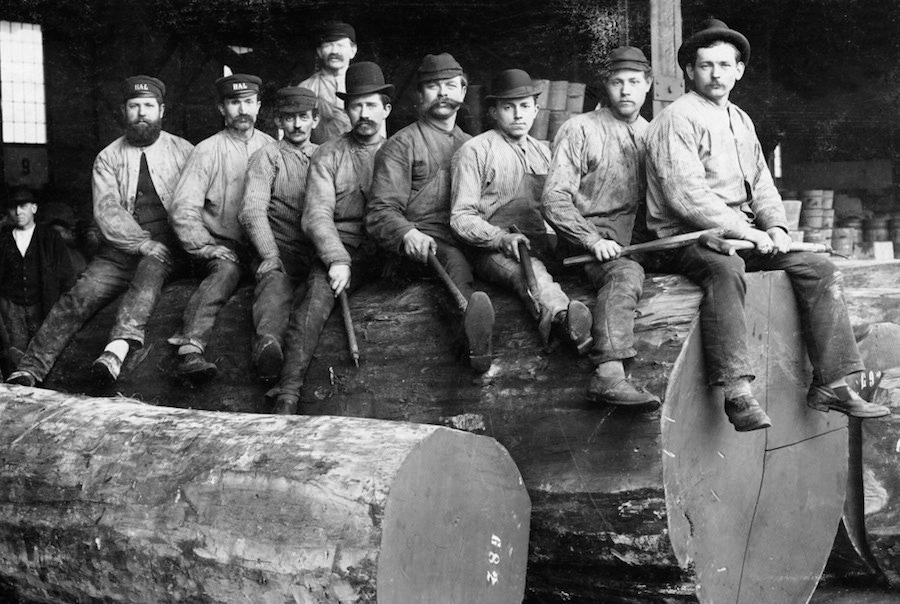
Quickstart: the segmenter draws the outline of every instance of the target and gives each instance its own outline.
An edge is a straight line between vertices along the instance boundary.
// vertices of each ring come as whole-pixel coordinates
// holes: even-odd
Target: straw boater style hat
[[[542,91],[542,85],[534,83],[528,73],[520,69],[508,69],[497,74],[492,81],[491,86],[491,93],[485,96],[486,101],[509,99],[516,99],[539,95]]]
[[[385,83],[381,68],[375,63],[366,61],[351,64],[348,68],[346,74],[346,92],[336,92],[337,96],[345,101],[348,97],[380,93],[390,96],[394,94],[394,85]]]
[[[740,33],[731,29],[723,22],[717,19],[709,19],[701,25],[702,29],[683,42],[677,56],[679,65],[683,70],[697,48],[708,46],[711,42],[718,41],[728,42],[736,47],[741,55],[741,60],[745,65],[749,62],[750,50],[750,45],[746,37]]]

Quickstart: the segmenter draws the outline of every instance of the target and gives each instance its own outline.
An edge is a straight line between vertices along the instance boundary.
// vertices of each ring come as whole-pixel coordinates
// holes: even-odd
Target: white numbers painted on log
[[[488,551],[488,563],[491,565],[499,565],[501,558],[500,553],[493,550],[502,548],[502,541],[500,537],[492,533],[491,538],[491,550]],[[488,584],[492,586],[497,584],[499,580],[499,570],[488,568],[486,578]]]

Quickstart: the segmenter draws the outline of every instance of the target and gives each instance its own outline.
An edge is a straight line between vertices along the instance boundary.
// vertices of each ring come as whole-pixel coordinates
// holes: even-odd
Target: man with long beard
[[[106,349],[93,364],[92,373],[102,381],[115,381],[128,351],[142,347],[146,323],[158,300],[161,288],[173,270],[179,246],[170,226],[168,213],[179,176],[193,147],[188,141],[160,130],[165,108],[164,102],[165,86],[158,78],[140,75],[126,79],[123,85],[122,114],[126,133],[99,153],[93,165],[93,211],[103,242],[101,249],[69,292],[61,297],[53,307],[8,382],[31,386],[43,380],[73,335],[101,308],[124,292]]]
[[[434,255],[466,303],[463,323],[471,367],[478,372],[487,372],[491,363],[491,341],[494,313],[490,300],[485,292],[475,292],[472,265],[450,229],[450,161],[461,145],[471,138],[456,125],[457,113],[465,97],[467,82],[461,66],[449,53],[425,56],[417,72],[420,119],[399,131],[387,141],[377,155],[366,224],[370,236],[389,252],[402,255],[424,265]]]
[[[309,89],[316,95],[319,120],[311,135],[311,143],[322,144],[351,130],[351,124],[347,114],[344,110],[344,102],[340,95],[346,91],[346,75],[350,62],[358,54],[354,27],[346,23],[335,21],[324,23],[319,35],[319,44],[316,51],[321,68],[308,78],[300,82],[297,86]]]
[[[248,160],[251,155],[275,139],[254,127],[261,104],[258,97],[261,80],[256,75],[234,74],[216,80],[216,89],[219,97],[218,108],[224,119],[224,129],[199,143],[188,160],[174,195],[172,221],[175,232],[188,253],[204,262],[208,274],[191,297],[184,311],[182,331],[169,339],[169,343],[178,346],[177,353],[180,358],[178,374],[193,379],[208,379],[217,372],[216,365],[204,359],[203,355],[219,312],[234,291],[249,260],[249,252],[238,217],[244,194]]]

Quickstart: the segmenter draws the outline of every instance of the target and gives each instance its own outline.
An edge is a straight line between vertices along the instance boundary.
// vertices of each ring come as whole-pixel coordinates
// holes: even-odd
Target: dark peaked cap
[[[453,56],[448,53],[443,53],[436,55],[430,54],[425,56],[417,71],[418,78],[417,79],[418,83],[442,79],[449,79],[454,77],[463,75],[463,69]]]
[[[727,42],[735,46],[741,54],[741,62],[748,64],[750,53],[750,45],[746,37],[740,33],[731,29],[723,22],[717,19],[710,19],[703,22],[702,29],[683,42],[677,54],[679,66],[684,70],[686,65],[697,48],[706,47],[711,43],[717,41]]]
[[[163,101],[166,88],[162,81],[154,77],[145,75],[137,75],[125,79],[122,85],[122,95],[123,101],[138,97],[155,97],[161,102]]]
[[[381,69],[376,63],[364,61],[351,64],[348,68],[346,74],[346,92],[337,92],[337,96],[345,101],[348,97],[380,93],[392,96],[394,92],[394,86],[390,84],[385,84],[384,77]]]
[[[635,47],[626,46],[613,49],[607,58],[607,69],[611,72],[618,70],[627,69],[638,71],[644,71],[650,68],[650,64],[643,52],[639,49]]]

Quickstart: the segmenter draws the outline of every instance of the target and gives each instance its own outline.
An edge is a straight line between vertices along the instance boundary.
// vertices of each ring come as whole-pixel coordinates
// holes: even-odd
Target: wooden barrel
[[[548,132],[550,111],[546,109],[540,108],[530,130],[529,135],[538,140],[548,140]]]
[[[400,289],[384,281],[361,289],[349,299],[364,362],[358,370],[351,363],[340,317],[333,317],[326,328],[303,390],[303,414],[340,415],[438,424],[492,436],[505,446],[518,466],[532,502],[526,602],[561,602],[574,596],[592,602],[623,593],[652,599],[664,594],[694,594],[704,601],[760,602],[779,598],[805,602],[824,564],[840,514],[846,470],[846,428],[840,416],[809,411],[802,402],[809,376],[799,341],[799,326],[789,284],[781,273],[750,275],[747,302],[756,392],[777,424],[766,432],[739,435],[726,422],[719,394],[706,388],[696,323],[700,291],[683,277],[652,276],[646,280],[636,325],[638,355],[629,370],[635,380],[666,399],[661,412],[641,413],[586,402],[583,395],[593,367],[566,346],[545,348],[520,299],[487,285],[497,313],[494,362],[487,374],[474,376],[459,353],[458,331],[439,309],[451,305],[443,290],[428,282]],[[144,354],[128,360],[118,384],[95,394],[122,392],[161,404],[224,411],[270,412],[262,384],[254,383],[248,357],[251,336],[248,317],[252,287],[243,287],[223,311],[207,355],[220,366],[216,381],[194,388],[167,373],[175,362],[164,340],[176,327],[192,286],[181,282],[168,288],[152,321]],[[106,310],[88,326],[55,366],[47,386],[89,390],[85,368],[103,346],[113,312]],[[563,290],[589,304],[593,297],[578,272],[561,276]]]
[[[548,121],[548,127],[547,136],[548,140],[554,140],[557,132],[564,122],[569,119],[570,115],[569,111],[550,111]]]
[[[520,475],[505,449],[492,439],[436,426],[339,417],[290,417],[211,412],[150,406],[127,399],[101,399],[66,395],[47,390],[0,386],[0,487],[3,515],[0,525],[0,572],[21,598],[38,601],[211,602],[327,602],[434,603],[521,603],[525,585],[530,503]]]
[[[546,79],[533,79],[533,84],[539,87],[541,91],[536,100],[537,105],[542,108],[547,108],[550,83],[550,81]]]
[[[567,88],[567,100],[565,109],[572,114],[579,114],[583,112],[586,85],[584,83],[574,82],[569,82]]]
[[[568,81],[563,80],[561,81],[551,81],[549,85],[546,108],[552,111],[566,111],[568,88]]]

